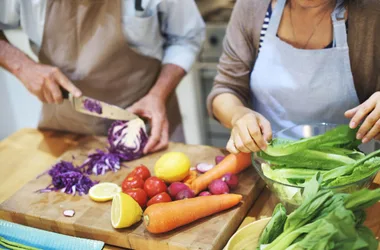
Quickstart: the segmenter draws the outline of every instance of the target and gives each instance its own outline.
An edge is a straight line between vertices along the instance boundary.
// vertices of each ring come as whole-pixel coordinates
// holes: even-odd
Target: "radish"
[[[202,192],[197,196],[211,196],[212,194],[208,191],[204,191]]]
[[[211,193],[215,195],[222,194],[230,193],[229,192],[229,188],[227,184],[223,181],[220,179],[218,179],[213,181],[209,184],[208,188]]]
[[[238,176],[230,173],[225,174],[222,178],[222,182],[223,181],[228,185],[230,189],[235,189],[238,185]]]
[[[181,200],[191,198],[193,198],[195,195],[193,191],[189,189],[185,189],[177,193],[176,197],[174,198],[177,200]]]
[[[214,165],[206,163],[201,163],[197,164],[196,168],[198,172],[203,173],[204,173],[210,170],[214,167]]]
[[[220,155],[222,156],[216,156],[215,159],[215,163],[218,164],[226,157],[224,156]]]
[[[168,188],[168,192],[170,196],[174,199],[180,191],[185,190],[189,190],[190,188],[185,184],[181,182],[175,182],[171,184]]]

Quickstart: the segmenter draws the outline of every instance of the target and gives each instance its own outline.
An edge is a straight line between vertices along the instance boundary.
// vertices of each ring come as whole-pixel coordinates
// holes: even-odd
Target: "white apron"
[[[350,64],[349,54],[344,16],[345,10],[342,0],[338,0],[336,7],[331,16],[333,22],[334,36],[333,48],[313,50],[298,49],[279,39],[276,35],[280,23],[286,0],[278,0],[274,10],[257,60],[251,75],[250,85],[253,96],[253,109],[270,121],[274,133],[289,127],[299,124],[326,123],[347,124],[349,120],[343,116],[345,111],[359,105],[359,101],[354,85]]]

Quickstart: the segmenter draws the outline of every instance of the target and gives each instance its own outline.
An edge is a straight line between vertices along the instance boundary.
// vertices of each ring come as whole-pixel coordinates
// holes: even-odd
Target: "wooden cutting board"
[[[227,211],[208,217],[165,234],[153,235],[146,231],[142,223],[138,223],[130,228],[117,230],[112,227],[110,220],[111,202],[101,203],[94,202],[87,196],[73,196],[57,192],[45,193],[36,193],[35,191],[50,185],[51,180],[50,176],[46,175],[38,179],[32,180],[7,200],[0,205],[0,218],[25,225],[64,234],[80,237],[99,240],[112,245],[135,249],[168,249],[172,250],[183,249],[222,249],[237,228],[265,185],[251,166],[239,176],[240,186],[233,192],[243,194],[243,202],[238,206]],[[166,151],[153,154],[132,162],[124,163],[127,167],[122,169],[116,173],[108,173],[103,176],[91,176],[92,180],[108,181],[120,184],[128,173],[136,166],[143,164],[153,170],[154,163],[164,153],[168,151],[178,151],[183,152],[189,156],[194,167],[196,163],[203,162],[213,163],[215,156],[223,154],[221,150],[212,147],[171,143]],[[76,146],[62,155],[60,159],[72,161],[74,156],[74,162],[79,165],[86,158],[87,154],[93,152],[96,148],[103,149],[107,146],[106,138],[98,137],[86,137]],[[63,217],[63,211],[67,209],[75,209],[75,217]],[[52,166],[46,166],[47,169]]]

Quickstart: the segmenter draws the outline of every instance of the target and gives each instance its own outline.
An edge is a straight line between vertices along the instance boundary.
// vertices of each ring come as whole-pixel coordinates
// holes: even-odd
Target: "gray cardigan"
[[[258,51],[259,46],[260,34],[266,11],[271,0],[238,0],[234,8],[224,41],[224,50],[218,65],[218,73],[215,79],[214,85],[212,90],[208,97],[207,102],[209,113],[212,117],[212,101],[218,95],[224,93],[231,93],[237,96],[247,107],[251,106],[251,93],[249,84],[251,72],[254,66]],[[380,89],[380,0],[349,0],[348,9],[349,15],[348,22],[348,39],[352,72],[356,89],[360,102],[367,100],[372,94]]]

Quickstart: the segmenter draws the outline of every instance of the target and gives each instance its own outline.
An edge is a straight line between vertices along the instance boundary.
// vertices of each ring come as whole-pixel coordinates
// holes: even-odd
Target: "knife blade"
[[[62,89],[62,94],[64,99],[68,99],[75,110],[78,112],[93,116],[110,119],[115,120],[121,120],[125,121],[139,118],[138,116],[124,109],[114,105],[106,103],[90,97],[84,96],[79,97],[75,97],[70,93],[66,90]]]

